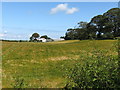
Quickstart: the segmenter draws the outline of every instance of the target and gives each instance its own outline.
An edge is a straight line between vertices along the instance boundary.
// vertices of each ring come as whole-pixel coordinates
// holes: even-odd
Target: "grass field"
[[[23,88],[24,87],[29,88],[61,88],[65,86],[67,82],[67,80],[65,77],[66,70],[74,66],[75,63],[80,63],[84,62],[84,60],[93,55],[96,50],[101,51],[104,55],[108,56],[107,55],[117,56],[117,52],[116,47],[117,40],[85,40],[81,41],[77,40],[72,40],[68,41],[64,41],[54,42],[43,43],[23,42],[3,42],[2,45],[2,68],[3,72],[2,79],[2,84],[3,88],[10,88],[17,87],[19,82],[23,82],[24,84]]]

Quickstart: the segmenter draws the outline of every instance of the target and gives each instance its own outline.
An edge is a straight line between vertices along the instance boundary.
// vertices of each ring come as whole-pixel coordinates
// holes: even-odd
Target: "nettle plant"
[[[118,62],[119,58],[111,55],[107,56],[108,55],[103,55],[102,51],[100,50],[96,50],[92,53],[94,54],[90,57],[88,57],[82,61],[84,61],[85,62],[75,64],[74,67],[74,68],[69,69],[67,74],[68,82],[65,87],[66,88],[120,88],[120,77],[118,68],[119,68]]]

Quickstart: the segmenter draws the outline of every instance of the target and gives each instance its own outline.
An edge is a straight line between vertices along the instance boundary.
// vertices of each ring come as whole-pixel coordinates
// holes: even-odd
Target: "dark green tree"
[[[78,39],[82,40],[87,39],[112,39],[118,37],[120,37],[120,8],[113,8],[109,10],[102,15],[98,15],[92,18],[90,22],[89,23],[85,22],[82,21],[77,24],[80,25],[76,28],[77,25],[76,25],[73,30],[72,28],[67,30],[65,37],[66,40],[73,40]]]
[[[88,23],[86,27],[87,28],[88,38],[89,39],[96,39],[97,38],[96,31],[97,31],[95,26],[90,23]]]
[[[86,22],[81,21],[81,22],[78,23],[79,27],[82,28],[86,28],[88,23]]]
[[[100,34],[102,34],[104,30],[105,24],[107,21],[106,17],[103,16],[103,15],[100,15],[96,16],[92,18],[90,23],[92,24],[90,25],[94,25],[96,29],[94,30],[96,30],[97,38],[98,39],[102,39],[102,35]]]
[[[112,31],[110,32],[112,32],[114,37],[116,37],[120,36],[120,8],[113,8],[107,11],[107,12],[102,15],[106,17],[107,17],[107,23],[106,28],[111,27],[108,29]]]
[[[33,33],[31,37],[30,36],[30,41],[39,41],[36,39],[40,37],[41,36],[37,33]]]
[[[75,30],[75,29],[70,28],[70,29],[67,30],[65,38],[67,40],[74,40],[75,38],[75,33],[76,35]]]
[[[30,42],[34,41],[33,40],[32,35],[30,38]]]
[[[40,37],[42,38],[49,39],[51,38],[46,35],[43,36]]]
[[[35,39],[40,37],[41,36],[37,33],[33,33],[32,35],[33,39],[34,37]]]

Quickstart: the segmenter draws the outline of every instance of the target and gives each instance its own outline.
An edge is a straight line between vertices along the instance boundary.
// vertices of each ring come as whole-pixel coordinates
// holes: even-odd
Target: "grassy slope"
[[[95,40],[91,41],[87,40],[81,41],[76,40],[73,40],[69,41],[64,41],[56,42],[42,43],[22,42],[3,42],[3,48],[2,46],[3,54],[2,60],[3,66],[3,88],[6,87],[6,88],[15,86],[16,82],[15,80],[19,78],[20,78],[24,79],[24,83],[27,85],[23,87],[47,87],[64,87],[66,83],[66,80],[64,76],[65,72],[65,68],[66,69],[73,66],[76,62],[81,62],[82,64],[82,58],[85,58],[92,55],[94,50],[100,50],[107,55],[117,55],[117,53],[114,46],[115,46],[116,41],[114,40],[98,40],[100,41]]]

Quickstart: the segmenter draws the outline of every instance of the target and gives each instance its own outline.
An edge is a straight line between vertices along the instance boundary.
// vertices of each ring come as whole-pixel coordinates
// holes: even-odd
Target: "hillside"
[[[2,85],[3,83],[3,88],[6,88],[17,87],[17,81],[24,82],[24,83],[23,87],[36,88],[43,88],[41,87],[48,88],[57,88],[55,87],[61,88],[65,86],[67,82],[67,80],[65,77],[66,69],[68,69],[74,66],[75,63],[80,63],[85,62],[83,61],[89,57],[92,57],[96,51],[100,51],[103,55],[108,56],[110,55],[115,57],[116,55],[117,57],[116,43],[118,42],[115,40],[85,40],[81,41],[77,40],[69,40],[67,41],[52,42],[44,43],[22,42],[3,42],[2,53],[2,64],[3,74],[2,78],[3,80]]]

